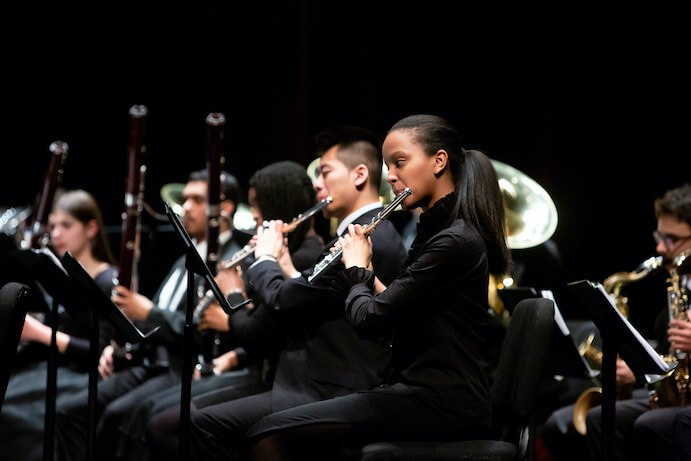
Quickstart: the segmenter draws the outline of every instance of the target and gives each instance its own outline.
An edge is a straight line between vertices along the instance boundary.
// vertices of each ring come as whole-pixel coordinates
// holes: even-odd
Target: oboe
[[[289,223],[283,224],[282,232],[285,234],[292,232],[302,223],[330,204],[333,200],[330,195],[308,210],[300,214]],[[234,254],[230,260],[219,263],[218,270],[227,270],[237,266],[254,252],[254,243],[246,245],[240,250]],[[194,312],[195,319],[198,320],[209,305],[214,302],[214,293],[209,289],[198,302]]]
[[[400,203],[413,192],[408,188],[405,188],[396,198],[373,218],[370,224],[366,225],[363,229],[363,234],[368,235],[374,231],[379,224],[391,214]],[[338,248],[335,252],[329,254],[316,264],[311,275],[307,278],[309,283],[313,283],[317,280],[330,268],[339,262],[343,253],[342,248]]]

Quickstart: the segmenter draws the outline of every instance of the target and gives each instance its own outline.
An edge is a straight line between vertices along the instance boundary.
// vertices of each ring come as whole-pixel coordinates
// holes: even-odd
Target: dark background
[[[83,188],[93,193],[102,205],[116,250],[123,202],[130,105],[143,103],[148,107],[146,201],[161,212],[160,187],[167,182],[184,182],[189,171],[204,167],[205,117],[212,110],[226,114],[225,149],[230,171],[245,185],[253,171],[275,160],[292,159],[306,166],[312,158],[311,138],[317,131],[342,123],[366,126],[382,135],[398,118],[415,113],[434,113],[450,119],[461,131],[467,145],[515,167],[543,185],[556,204],[560,223],[553,238],[563,253],[563,281],[582,279],[600,280],[618,270],[631,270],[654,253],[652,201],[666,190],[689,180],[688,127],[688,29],[682,22],[683,15],[667,6],[598,5],[581,2],[454,2],[368,1],[146,2],[126,0],[99,5],[33,4],[2,8],[2,110],[0,116],[0,207],[30,205],[39,193],[49,159],[48,144],[60,138],[71,145],[62,185],[68,188]],[[150,295],[180,250],[173,238],[162,232],[145,235],[141,291]]]

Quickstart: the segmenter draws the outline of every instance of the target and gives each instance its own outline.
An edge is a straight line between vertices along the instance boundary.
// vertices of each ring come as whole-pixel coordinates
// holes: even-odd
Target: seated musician
[[[664,407],[651,411],[649,392],[644,376],[636,376],[623,359],[617,357],[616,382],[619,389],[639,385],[631,397],[616,401],[616,416],[614,454],[616,459],[673,459],[672,435],[674,418],[681,408],[671,402],[662,403]],[[572,421],[573,405],[555,411],[543,427],[543,435],[550,458],[556,461],[578,460],[586,458],[599,459],[602,449],[601,407],[597,406],[589,410],[586,419],[586,437],[575,431]],[[657,220],[657,230],[653,233],[656,240],[656,251],[662,258],[666,268],[670,268],[676,258],[691,248],[691,186],[685,185],[668,191],[654,202],[654,209]],[[670,319],[668,306],[664,305],[656,322],[648,321],[651,327],[654,322],[656,327],[640,332],[645,336],[655,336],[658,342],[657,350],[664,355],[670,350],[670,343],[674,343],[673,348],[691,352],[691,324],[684,319]],[[666,300],[664,289],[658,282],[663,282],[669,275],[662,272],[647,277],[644,281],[635,283],[635,290],[626,293],[633,300],[645,298],[647,311],[656,312],[651,308],[658,304],[655,300]]]
[[[51,328],[33,316],[27,314],[22,332],[22,339],[25,345],[20,351],[16,362],[18,366],[10,380],[0,418],[0,460],[17,459],[17,454],[22,452],[22,459],[39,459],[42,455],[42,441],[45,415],[46,359],[51,338]],[[113,258],[105,235],[101,213],[93,196],[84,190],[75,190],[62,193],[56,199],[49,217],[50,243],[60,256],[69,251],[84,267],[104,292],[110,294],[116,269],[113,265]],[[86,388],[88,379],[89,327],[75,321],[64,308],[60,308],[56,340],[59,357],[57,384],[58,400],[66,393]],[[103,350],[113,336],[110,325],[105,320],[100,322],[99,333],[99,350]]]

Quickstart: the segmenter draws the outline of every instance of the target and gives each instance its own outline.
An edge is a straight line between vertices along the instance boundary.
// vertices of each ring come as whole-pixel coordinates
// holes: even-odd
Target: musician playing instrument
[[[648,396],[616,402],[615,458],[620,459],[674,459],[674,452],[672,442],[674,418],[683,408],[672,402],[664,402],[665,407],[651,410],[650,400]],[[680,257],[691,252],[691,184],[685,184],[667,192],[653,203],[658,226],[654,234],[657,253],[662,256],[671,276],[679,275],[681,279],[679,287],[682,292],[674,295],[685,295],[689,288],[689,276],[682,273],[684,268],[676,266]],[[691,354],[691,321],[686,309],[678,313],[679,317],[670,319],[667,333],[670,349]],[[586,421],[588,450],[592,459],[596,459],[601,453],[601,417],[600,406],[589,411]]]
[[[46,387],[46,359],[51,336],[51,327],[27,314],[21,338],[26,344],[17,357],[17,366],[9,383],[0,419],[0,460],[15,460],[20,452],[23,460],[40,459],[41,455],[45,408],[44,399]],[[71,190],[58,195],[48,219],[50,243],[60,256],[69,251],[84,267],[106,295],[111,293],[113,276],[116,270],[113,259],[103,227],[101,213],[94,197],[84,190]],[[56,341],[59,354],[59,368],[57,380],[58,396],[86,388],[88,377],[89,329],[74,320],[64,309],[60,308]],[[105,319],[99,323],[99,352],[104,349],[112,336],[111,326]]]
[[[214,360],[216,376],[203,377],[192,384],[192,413],[204,407],[268,390],[271,386],[277,353],[281,346],[282,325],[256,300],[252,306],[233,313],[229,318],[216,302],[208,305],[199,328],[228,329],[242,346],[227,352]],[[289,160],[270,164],[254,173],[249,182],[248,201],[254,219],[258,226],[273,218],[289,220],[302,215],[315,204],[315,195],[311,181],[301,165]],[[146,440],[151,460],[169,460],[178,454],[179,416],[179,388],[174,388],[154,394],[140,406],[152,416],[146,431]],[[306,219],[286,236],[289,252],[288,258],[299,270],[306,270],[314,265],[322,250],[323,240],[314,232],[312,219]],[[255,297],[251,287],[246,287],[237,270],[233,268],[219,271],[216,280],[223,291],[229,295],[229,302],[233,305],[239,305],[243,298],[236,291],[249,291],[249,296]],[[248,370],[240,373],[233,371],[246,364]],[[248,265],[255,259],[250,255]]]
[[[360,226],[350,225],[348,234],[340,239],[345,267],[334,277],[332,286],[347,297],[341,308],[350,324],[363,337],[373,337],[384,332],[392,332],[393,371],[383,385],[364,391],[275,413],[261,420],[247,434],[250,444],[254,443],[250,459],[339,459],[339,450],[375,440],[456,440],[482,438],[490,435],[491,421],[489,369],[486,356],[486,336],[489,322],[488,291],[489,273],[501,273],[507,269],[510,256],[505,240],[504,213],[497,177],[491,161],[479,151],[467,151],[462,148],[458,132],[444,119],[431,115],[414,115],[400,120],[389,131],[383,145],[383,154],[388,170],[388,181],[396,194],[408,187],[413,193],[402,203],[406,209],[421,207],[420,225],[403,270],[394,281],[376,281],[377,261],[372,259],[371,246]]]
[[[186,301],[187,279],[183,255],[174,264],[153,299],[149,299],[142,294],[133,292],[121,286],[116,287],[112,299],[130,319],[140,326],[143,331],[149,331],[156,326],[160,327],[124,370],[114,370],[113,349],[108,346],[102,354],[99,363],[99,372],[104,379],[98,385],[96,448],[98,459],[110,459],[114,457],[128,457],[134,443],[123,432],[132,410],[146,397],[158,390],[177,384],[180,380],[182,360],[181,349]],[[58,403],[57,425],[58,449],[62,459],[84,459],[84,442],[87,429],[87,388]],[[182,223],[193,239],[200,254],[205,255],[207,174],[205,170],[191,173],[183,191],[185,216]],[[242,247],[230,227],[231,218],[240,199],[239,185],[233,176],[225,171],[223,186],[226,199],[220,206],[227,219],[221,221],[221,251],[226,258]],[[197,288],[203,284],[200,276],[195,281]]]
[[[253,291],[252,298],[263,305],[267,312],[278,320],[284,331],[280,336],[281,350],[271,391],[206,407],[191,416],[190,437],[195,459],[237,459],[244,451],[243,437],[248,428],[262,417],[276,411],[374,386],[383,380],[390,364],[389,347],[384,339],[361,339],[347,323],[342,311],[343,296],[335,296],[327,281],[332,277],[329,273],[313,285],[306,280],[311,271],[286,270],[278,262],[285,253],[282,221],[272,221],[266,230],[260,230],[255,250],[256,261],[243,274]],[[330,196],[334,199],[323,211],[326,217],[335,217],[340,221],[338,232],[343,233],[349,223],[367,224],[380,212],[379,189],[382,166],[378,139],[368,131],[352,127],[340,127],[319,134],[316,141],[319,158],[319,173],[314,185],[318,201]],[[405,257],[405,251],[399,234],[389,221],[384,221],[372,235],[379,278],[387,283],[393,280]],[[237,317],[239,313],[230,317],[231,325]],[[330,243],[322,255],[328,254]]]

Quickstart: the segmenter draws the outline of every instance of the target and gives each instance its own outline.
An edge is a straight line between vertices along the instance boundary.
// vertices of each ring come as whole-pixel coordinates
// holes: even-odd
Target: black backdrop
[[[125,0],[96,5],[29,4],[3,8],[0,207],[31,204],[41,187],[52,140],[61,139],[71,144],[62,185],[87,189],[99,199],[111,230],[119,227],[124,195],[129,106],[147,104],[150,113],[147,126],[147,201],[160,211],[159,187],[168,182],[184,182],[187,172],[204,166],[205,116],[212,111],[223,112],[227,118],[225,150],[229,168],[245,186],[251,172],[275,160],[292,159],[306,165],[311,159],[311,138],[317,131],[341,123],[365,125],[383,135],[391,124],[406,114],[429,112],[447,117],[458,126],[469,146],[526,172],[549,192],[559,211],[559,226],[553,238],[565,259],[564,279],[601,279],[615,271],[630,270],[654,253],[652,201],[666,190],[688,180],[689,154],[681,136],[687,131],[687,56],[680,12],[657,7],[607,6],[577,2],[513,2],[357,1],[149,2]],[[142,277],[144,292],[154,288],[179,248],[159,237],[159,245],[150,245]]]

